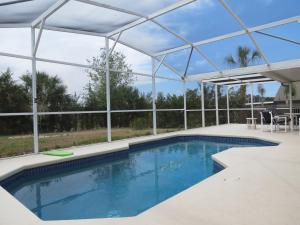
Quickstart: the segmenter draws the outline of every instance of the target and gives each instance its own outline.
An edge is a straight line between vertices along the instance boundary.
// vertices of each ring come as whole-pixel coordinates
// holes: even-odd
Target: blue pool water
[[[91,218],[123,217],[134,216],[180,192],[223,169],[212,161],[211,155],[229,148],[239,146],[265,146],[274,145],[274,143],[259,140],[244,138],[233,138],[198,136],[192,137],[179,137],[131,146],[129,150],[116,153],[68,162],[49,166],[26,170],[1,182],[1,185],[41,219],[46,220],[78,219]]]

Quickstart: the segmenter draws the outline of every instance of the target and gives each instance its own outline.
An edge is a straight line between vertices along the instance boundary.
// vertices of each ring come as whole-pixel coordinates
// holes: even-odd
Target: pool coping
[[[76,155],[64,158],[53,157],[52,159],[43,162],[35,163],[31,163],[24,165],[20,165],[19,167],[2,174],[0,178],[2,180],[17,173],[26,169],[28,169],[57,163],[89,157],[106,154],[113,152],[117,152],[129,149],[130,145],[140,144],[142,143],[154,141],[161,140],[174,137],[183,136],[211,136],[234,137],[251,138],[260,140],[265,141],[274,142],[279,144],[279,147],[283,141],[270,137],[259,137],[255,135],[243,135],[221,134],[214,134],[210,133],[206,134],[200,133],[188,133],[184,131],[179,131],[171,133],[158,135],[159,136],[153,136],[141,137],[132,139],[128,139],[114,142],[114,144],[119,144],[124,146],[111,148],[108,150],[100,151],[80,155]],[[221,153],[218,153],[212,156],[214,161],[226,168],[230,166],[217,156]],[[97,219],[93,219],[79,220],[82,221],[87,221],[88,225],[90,220],[94,220],[98,222],[105,221],[106,223],[110,220],[116,220],[115,218],[101,218]],[[41,222],[49,224],[54,221],[44,221],[39,218],[35,215],[28,209],[22,205],[25,211],[31,213],[34,218]],[[143,212],[133,217],[124,217],[116,219],[119,222],[123,219],[133,219],[145,213]],[[72,150],[81,149],[87,147],[91,147],[91,145],[86,146],[79,146],[68,148]],[[108,143],[101,143],[99,144],[93,144],[92,146],[100,147]],[[178,193],[180,194],[184,192],[189,191],[190,187],[182,192]],[[276,148],[277,146],[267,146],[270,148]],[[207,180],[217,175],[214,175],[204,180]],[[29,156],[22,156],[17,158],[26,157],[31,157]],[[1,159],[4,160],[11,160],[12,158],[8,159]],[[153,208],[151,208],[145,211],[147,212]],[[222,153],[230,151],[229,149]],[[70,223],[70,220],[65,222]],[[195,129],[196,132],[199,129]],[[248,147],[242,147],[247,149]],[[238,147],[233,149],[239,149]],[[168,199],[164,201],[170,201]],[[250,149],[254,147],[249,147]],[[0,188],[4,190],[1,186]],[[171,200],[174,196],[170,198]],[[18,202],[20,201],[14,199]],[[1,215],[0,220],[1,222]]]
[[[174,136],[170,136],[159,139],[150,139],[146,141],[133,142],[129,142],[127,148],[122,150],[118,149],[113,149],[108,152],[102,152],[101,154],[89,155],[84,155],[78,158],[74,157],[59,157],[64,161],[50,161],[43,165],[35,164],[27,165],[26,168],[22,168],[18,171],[12,171],[11,175],[7,176],[3,179],[0,178],[0,186],[6,187],[16,180],[23,176],[27,176],[26,174],[30,174],[29,176],[39,176],[41,173],[54,170],[57,171],[62,170],[66,168],[77,166],[81,163],[87,165],[87,162],[92,163],[96,163],[104,159],[114,159],[118,155],[122,154],[127,156],[131,153],[138,151],[143,151],[146,146],[152,148],[153,146],[157,146],[166,145],[170,143],[195,140],[196,141],[205,141],[221,143],[235,144],[239,145],[240,143],[242,148],[248,147],[261,147],[276,146],[280,143],[263,140],[259,138],[230,136],[196,134],[192,135],[178,134]],[[213,160],[217,167],[226,168],[227,166],[221,162],[216,158],[212,157],[212,161]],[[254,144],[254,146],[250,145]],[[225,150],[229,150],[229,148]]]
[[[148,142],[163,140],[171,138],[181,137],[188,136],[207,136],[235,138],[246,138],[259,140],[269,142],[275,143],[279,145],[281,142],[264,138],[260,138],[252,136],[247,136],[225,135],[215,135],[211,134],[207,135],[199,134],[174,134],[173,132],[166,136],[165,137],[166,133],[163,137],[155,136],[146,136],[152,138],[145,140],[139,140],[123,139],[129,141],[126,147],[114,148],[106,151],[100,152],[89,153],[81,155],[76,155],[76,154],[69,156],[65,157],[61,157],[53,158],[56,156],[49,156],[54,160],[50,160],[46,162],[36,163],[29,164],[21,166],[7,173],[0,175],[0,181],[1,181],[20,172],[27,169],[31,169],[44,166],[76,160],[97,156],[124,151],[129,151],[130,147],[135,145],[144,144]],[[85,145],[81,146],[75,146],[63,149],[67,150],[71,150],[92,146],[90,145]],[[216,158],[216,154],[212,155],[214,161],[225,167],[228,167]],[[94,146],[105,144],[109,144],[107,143],[97,143],[92,145]],[[18,156],[17,157],[27,157],[31,155],[37,155],[35,154],[26,155]],[[11,158],[0,159],[1,160],[12,159],[16,157],[9,157]],[[42,153],[37,153],[40,155],[45,155]]]

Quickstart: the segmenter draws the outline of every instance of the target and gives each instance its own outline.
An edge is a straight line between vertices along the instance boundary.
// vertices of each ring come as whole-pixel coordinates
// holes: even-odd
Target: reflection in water
[[[95,164],[78,169],[44,176],[43,178],[31,178],[9,191],[39,217],[45,220],[72,219],[130,216],[134,216],[143,211],[193,185],[206,178],[214,173],[211,155],[229,148],[233,145],[200,141],[190,141],[186,142],[180,142],[147,149],[130,153],[128,157],[108,161]]]

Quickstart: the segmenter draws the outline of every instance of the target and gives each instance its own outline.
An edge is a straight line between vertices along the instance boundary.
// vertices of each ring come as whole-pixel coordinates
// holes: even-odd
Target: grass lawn
[[[98,129],[94,130],[91,130],[72,132],[54,133],[40,134],[39,140],[40,150],[43,151],[47,150],[52,149],[64,148],[74,146],[85,145],[95,143],[106,142],[107,138],[107,133],[106,129]],[[32,135],[16,135],[12,136],[0,136],[0,157],[5,157],[24,154],[33,152],[33,139]],[[137,130],[130,128],[112,128],[112,139],[115,140],[123,139],[133,137],[143,136],[152,134],[152,129]],[[171,128],[169,129],[158,129],[158,133],[172,132],[179,129]]]

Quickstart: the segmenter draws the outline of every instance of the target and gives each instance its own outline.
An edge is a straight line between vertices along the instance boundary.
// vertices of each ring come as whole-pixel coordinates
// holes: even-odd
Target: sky
[[[220,35],[241,30],[240,26],[224,9],[216,0],[198,0],[198,1],[156,18],[157,21],[181,35],[189,41],[194,42]],[[135,19],[137,17],[88,6],[81,3],[71,1],[47,19],[46,25],[74,28],[82,27],[88,31],[101,32],[109,32]],[[104,38],[49,31],[44,31],[41,40],[37,55],[39,57],[85,64],[90,59],[98,54],[100,48],[104,47]],[[299,15],[300,9],[300,0],[225,0],[232,9],[244,22],[248,28],[277,20]],[[154,53],[186,44],[152,22],[149,21],[122,33],[120,40],[149,52]],[[204,45],[199,47],[220,69],[230,69],[223,59],[230,54],[235,58],[237,46],[246,46],[255,51],[255,46],[246,34],[236,37]],[[85,69],[69,66],[38,62],[37,69],[60,77],[67,86],[69,93],[82,94],[89,80]],[[280,61],[300,58],[300,46],[291,43],[254,33],[254,37],[271,63]],[[1,28],[0,33],[0,52],[5,52],[24,55],[30,55],[30,29],[7,29]],[[0,7],[0,23],[21,22],[29,22],[33,19],[21,10],[29,10],[31,15],[39,15],[39,10],[46,8],[55,1],[35,0],[35,3],[25,3],[17,7]],[[98,0],[97,1],[132,10],[147,15],[178,1],[179,0],[149,0],[137,1],[129,7],[126,0]],[[127,61],[135,72],[141,72],[151,74],[151,59],[147,56],[118,43],[115,51],[121,51],[126,57]],[[22,60],[0,56],[0,71],[4,71],[9,67],[12,71],[16,79],[27,71],[31,71],[31,61]],[[300,23],[293,23],[269,29],[263,31],[271,34],[278,35],[300,42]],[[194,50],[187,73],[189,75],[216,71],[213,67]],[[165,61],[183,74],[185,70],[190,49],[180,51],[166,56]],[[158,79],[157,91],[174,94],[182,94],[183,88],[180,82]],[[142,92],[151,92],[151,78],[137,77],[134,85]],[[274,96],[280,84],[266,84],[266,96]],[[158,71],[158,75],[169,77],[178,78],[178,76],[163,66]],[[192,88],[196,87],[197,83],[190,83],[187,87]],[[264,61],[260,60],[253,64],[264,64]]]

